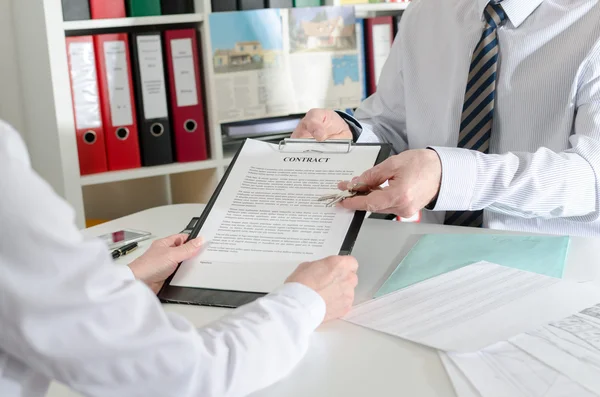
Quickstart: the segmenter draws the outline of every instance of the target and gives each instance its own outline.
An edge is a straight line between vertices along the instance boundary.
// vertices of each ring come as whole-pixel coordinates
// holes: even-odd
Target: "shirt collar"
[[[519,27],[541,4],[545,0],[503,0],[501,4],[504,11],[515,28]],[[478,0],[478,10],[483,19],[483,13],[486,7],[490,2],[490,0]]]

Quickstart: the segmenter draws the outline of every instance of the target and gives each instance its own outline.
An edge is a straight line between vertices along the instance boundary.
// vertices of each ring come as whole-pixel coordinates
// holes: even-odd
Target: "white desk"
[[[319,328],[313,336],[310,348],[306,357],[289,377],[275,385],[254,395],[258,397],[362,397],[366,396],[429,397],[456,396],[435,351],[430,349],[393,337],[340,321],[335,321]],[[438,233],[486,233],[491,231],[432,225],[404,224],[387,221],[365,220],[353,253],[359,261],[359,283],[356,293],[356,304],[369,299],[391,273],[421,234]],[[127,228],[149,231],[155,236],[162,237],[180,232],[194,216],[200,215],[204,206],[191,204],[156,208],[132,215],[86,230],[85,234],[96,235]],[[599,239],[572,238],[565,278],[580,280],[596,280],[600,264]],[[187,318],[198,327],[206,324],[227,313],[227,309],[180,305],[165,305],[166,310],[179,313]],[[52,384],[48,397],[69,397],[77,396],[60,385]],[[121,259],[126,264],[142,253],[144,249]],[[141,249],[150,245],[147,241],[141,244]]]

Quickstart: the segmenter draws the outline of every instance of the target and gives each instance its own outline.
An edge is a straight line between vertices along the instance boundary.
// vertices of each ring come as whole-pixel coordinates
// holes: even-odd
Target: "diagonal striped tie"
[[[476,47],[472,57],[469,73],[463,109],[458,142],[458,147],[488,153],[492,129],[492,122],[494,109],[496,82],[496,77],[499,49],[497,34],[497,29],[507,17],[499,4],[491,3],[485,8],[484,13],[486,24],[482,37]],[[483,211],[453,211],[446,214],[445,224],[449,225],[479,227],[483,226]]]

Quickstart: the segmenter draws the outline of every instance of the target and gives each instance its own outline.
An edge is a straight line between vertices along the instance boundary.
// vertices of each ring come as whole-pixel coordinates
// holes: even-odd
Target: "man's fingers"
[[[339,205],[344,208],[352,210],[359,210],[373,212],[378,212],[391,207],[392,199],[389,191],[382,190],[378,190],[364,196],[357,196],[343,200]]]
[[[346,188],[359,190],[365,186],[372,189],[378,187],[390,179],[394,177],[393,163],[389,159],[366,171],[360,176],[353,179],[351,183]]]
[[[364,183],[362,183],[358,182],[358,177],[354,178],[352,179],[354,180],[348,181],[343,181],[338,183],[338,189],[343,190],[347,190],[352,189],[353,191],[362,192],[366,192],[379,189],[379,187],[372,187]]]
[[[340,116],[333,111],[325,109],[313,109],[308,111],[293,133],[291,138],[313,138],[320,142],[330,139],[347,139],[353,136],[346,124]]]
[[[307,130],[304,128],[297,128],[293,133],[291,136],[291,138],[296,139],[301,139],[312,138],[312,134]]]
[[[351,181],[342,181],[338,183],[338,189],[344,191],[342,190],[347,190],[348,186],[350,182]]]
[[[292,134],[291,138],[299,139],[300,138],[312,138],[312,136],[311,132],[307,129],[306,125],[305,120],[302,120],[298,125]]]
[[[313,137],[318,141],[323,141],[328,138],[328,134],[326,130],[325,126],[322,120],[318,120],[313,118],[311,119],[305,120],[304,124],[307,130],[311,135]]]

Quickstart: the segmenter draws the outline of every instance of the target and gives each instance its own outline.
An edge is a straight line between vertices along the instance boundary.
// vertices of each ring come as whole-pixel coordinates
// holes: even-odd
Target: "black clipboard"
[[[231,308],[236,308],[268,294],[266,293],[187,287],[173,286],[169,285],[179,267],[166,281],[158,294],[160,301],[166,303],[184,304]],[[209,214],[217,200],[246,142],[245,140],[234,157],[230,165],[204,210],[189,237],[188,241],[198,236]],[[366,214],[363,210],[356,212],[338,255],[350,255],[353,249]],[[380,151],[374,165],[378,164],[388,158],[391,153],[391,146],[387,144],[374,144],[370,143],[356,144],[351,141],[339,140],[327,143],[347,146],[349,152],[352,146],[380,146]],[[304,143],[314,141],[301,139],[286,139],[279,144],[280,151],[287,145],[292,145],[297,142]]]

